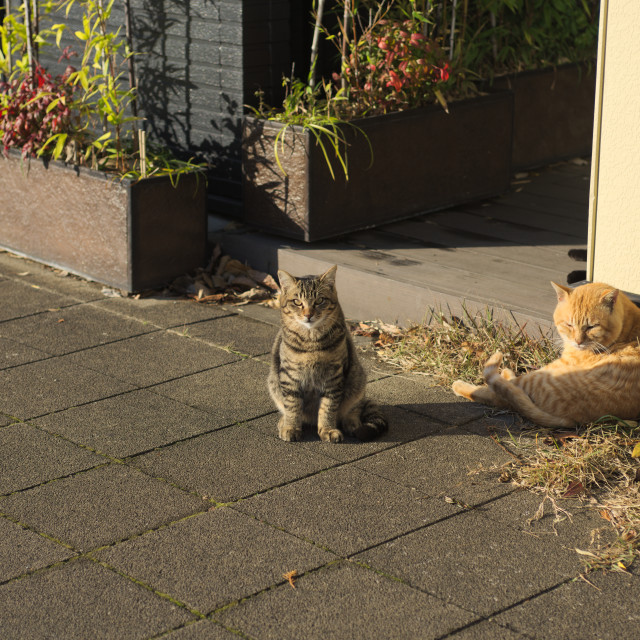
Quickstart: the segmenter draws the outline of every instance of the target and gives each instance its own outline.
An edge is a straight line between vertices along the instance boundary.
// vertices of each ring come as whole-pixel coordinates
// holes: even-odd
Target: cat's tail
[[[377,404],[370,400],[365,399],[360,414],[360,425],[354,430],[353,434],[359,439],[363,441],[369,441],[384,434],[388,429],[388,423],[386,418],[382,413]]]
[[[568,427],[575,426],[575,421],[551,415],[534,404],[530,397],[518,386],[500,374],[499,369],[503,359],[503,354],[498,351],[485,363],[483,374],[486,382],[496,395],[508,402],[512,409],[539,425],[550,427]]]

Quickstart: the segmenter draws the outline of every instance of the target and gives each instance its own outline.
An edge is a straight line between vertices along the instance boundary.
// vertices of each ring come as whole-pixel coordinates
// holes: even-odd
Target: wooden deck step
[[[547,330],[552,326],[551,317],[556,295],[548,281],[564,283],[568,273],[586,266],[567,257],[570,248],[586,248],[588,215],[589,165],[564,163],[515,179],[511,192],[493,200],[423,215],[364,231],[355,232],[331,241],[309,244],[282,239],[234,224],[212,233],[212,240],[221,243],[225,252],[273,275],[280,267],[296,275],[319,273],[338,263],[337,287],[347,317],[360,320],[378,320],[405,325],[422,321],[434,308],[458,314],[463,310],[483,312],[490,306],[497,317],[529,327],[532,331]]]

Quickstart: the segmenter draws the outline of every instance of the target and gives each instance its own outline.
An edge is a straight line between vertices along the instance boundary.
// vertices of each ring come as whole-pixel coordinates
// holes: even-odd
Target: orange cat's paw
[[[468,399],[472,399],[471,395],[477,388],[477,386],[466,382],[462,380],[456,380],[452,385],[452,389],[456,395],[467,398]]]

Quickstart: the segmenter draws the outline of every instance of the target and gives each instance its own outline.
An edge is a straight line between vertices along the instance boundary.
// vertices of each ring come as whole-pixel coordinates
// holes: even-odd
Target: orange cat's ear
[[[280,286],[283,291],[294,286],[298,280],[296,278],[285,271],[279,269],[277,273]]]
[[[573,290],[569,287],[563,286],[551,281],[551,285],[552,285],[556,292],[558,302],[564,301]]]
[[[617,299],[618,298],[619,290],[615,289],[606,292],[601,298],[601,303],[606,307],[611,310],[612,310]]]
[[[337,265],[334,265],[324,273],[320,278],[323,282],[335,287],[335,279],[336,275]]]

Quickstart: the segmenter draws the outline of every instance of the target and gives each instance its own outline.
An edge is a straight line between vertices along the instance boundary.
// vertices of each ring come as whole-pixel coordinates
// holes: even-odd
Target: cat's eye
[[[298,306],[302,306],[302,301],[299,299],[293,299],[292,301],[294,305]]]
[[[565,322],[565,326],[570,329],[573,328],[573,324],[569,323],[570,322]]]
[[[316,305],[322,305],[326,301],[325,298],[321,297],[320,297],[315,300]]]

